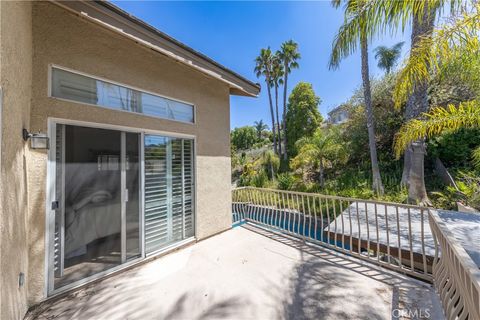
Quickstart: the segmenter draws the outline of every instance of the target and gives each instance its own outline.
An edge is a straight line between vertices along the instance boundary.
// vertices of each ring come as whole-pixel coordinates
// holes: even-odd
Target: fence
[[[235,223],[251,222],[296,236],[309,241],[318,243],[357,257],[368,260],[383,266],[430,281],[435,250],[433,237],[428,226],[428,208],[392,203],[347,198],[317,194],[245,187],[233,190],[233,217]]]
[[[425,207],[306,193],[248,187],[233,189],[232,195],[233,203],[232,207],[234,224],[248,222],[286,233],[299,238],[326,246],[345,253],[434,283],[436,289],[440,296],[447,319],[466,319],[475,320],[480,319],[480,270],[459,244],[435,211]]]
[[[478,267],[463,248],[458,243],[443,221],[440,218],[436,212],[432,211],[429,216],[430,226],[438,249],[435,257],[433,268],[433,274],[434,284],[442,302],[446,318],[450,320],[457,319],[480,319],[480,272]]]

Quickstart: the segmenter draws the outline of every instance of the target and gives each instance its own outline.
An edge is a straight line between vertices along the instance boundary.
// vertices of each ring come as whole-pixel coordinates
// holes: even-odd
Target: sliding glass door
[[[145,135],[139,132],[128,132],[56,123],[53,127],[50,173],[49,204],[50,209],[49,220],[49,293],[66,288],[99,276],[112,269],[163,249],[180,241],[194,236],[194,196],[193,140],[155,135]]]
[[[52,208],[55,212],[54,233],[54,289],[65,286],[122,264],[129,260],[140,257],[140,191],[139,187],[140,173],[140,135],[136,133],[129,133],[112,130],[56,124],[55,161],[55,199],[52,203]]]
[[[147,254],[157,251],[168,245],[193,236],[194,232],[193,211],[193,140],[153,135],[145,135],[145,249]]]

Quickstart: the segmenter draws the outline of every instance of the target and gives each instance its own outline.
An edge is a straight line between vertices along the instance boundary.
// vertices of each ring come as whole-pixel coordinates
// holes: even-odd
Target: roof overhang
[[[217,79],[227,84],[230,89],[230,94],[236,95],[257,97],[260,91],[260,85],[249,80],[232,71],[199,52],[174,39],[141,20],[131,15],[114,5],[106,1],[51,1],[55,4],[74,13],[83,18],[132,40],[141,45],[149,48],[161,54],[190,67],[204,74],[209,77]]]

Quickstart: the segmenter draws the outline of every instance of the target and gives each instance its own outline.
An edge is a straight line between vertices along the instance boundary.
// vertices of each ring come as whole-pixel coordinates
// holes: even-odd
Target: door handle
[[[129,201],[129,194],[128,189],[125,189],[124,198],[126,203],[127,202]]]

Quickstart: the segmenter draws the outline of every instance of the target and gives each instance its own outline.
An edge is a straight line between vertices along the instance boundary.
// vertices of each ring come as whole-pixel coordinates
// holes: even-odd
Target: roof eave
[[[209,77],[219,80],[227,84],[230,89],[230,94],[237,95],[255,97],[260,93],[260,85],[245,78],[230,70],[206,56],[200,53],[167,35],[110,3],[105,1],[51,1],[54,3],[76,14],[81,17],[134,41],[140,45],[147,47],[198,71]]]

